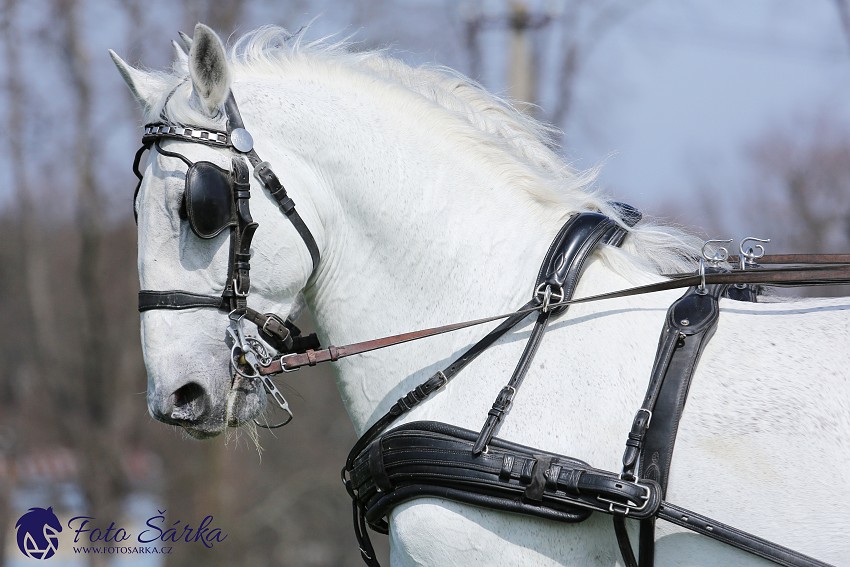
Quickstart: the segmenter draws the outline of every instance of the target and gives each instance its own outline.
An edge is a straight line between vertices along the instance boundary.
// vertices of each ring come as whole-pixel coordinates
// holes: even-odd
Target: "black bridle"
[[[290,221],[306,245],[312,260],[311,276],[319,266],[320,254],[316,240],[297,211],[295,205],[268,162],[262,161],[254,149],[252,136],[245,128],[235,100],[231,91],[225,104],[227,123],[225,132],[191,126],[178,126],[163,122],[147,124],[144,129],[142,144],[134,159],[133,170],[139,181],[134,193],[134,208],[143,177],[139,167],[142,155],[153,147],[163,156],[179,159],[188,166],[181,215],[186,217],[192,230],[201,239],[211,239],[229,228],[229,250],[226,283],[220,296],[201,294],[184,290],[140,290],[138,311],[213,308],[229,314],[228,338],[231,342],[231,364],[235,372],[246,378],[258,378],[288,416],[283,425],[291,420],[292,414],[285,400],[271,380],[257,371],[259,364],[271,360],[271,356],[261,342],[244,332],[241,325],[243,319],[256,325],[260,337],[280,353],[292,353],[318,347],[315,335],[300,337],[300,331],[290,320],[272,313],[261,313],[249,307],[247,301],[250,290],[250,261],[251,243],[258,224],[252,218],[249,205],[250,193],[250,170],[276,201],[281,211]],[[207,161],[193,162],[182,154],[164,149],[161,145],[162,140],[176,140],[201,144],[229,150],[233,153],[229,172]]]

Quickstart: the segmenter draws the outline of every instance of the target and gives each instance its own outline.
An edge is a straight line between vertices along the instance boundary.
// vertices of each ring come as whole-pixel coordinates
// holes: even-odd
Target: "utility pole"
[[[514,100],[537,104],[539,100],[538,95],[538,66],[539,58],[535,56],[531,31],[535,31],[544,27],[552,20],[548,14],[531,14],[525,0],[514,0],[511,4],[511,11],[507,20],[510,37],[507,75],[508,79],[508,90],[510,97]]]
[[[511,0],[505,12],[494,12],[484,13],[474,1],[466,3],[463,10],[466,27],[466,42],[470,55],[470,68],[475,73],[480,73],[480,51],[478,47],[478,34],[484,30],[506,30],[508,34],[507,54],[505,58],[508,96],[513,100],[535,104],[539,103],[538,78],[539,54],[535,52],[533,41],[533,33],[547,26],[555,18],[551,12],[537,13],[532,11],[527,0]]]

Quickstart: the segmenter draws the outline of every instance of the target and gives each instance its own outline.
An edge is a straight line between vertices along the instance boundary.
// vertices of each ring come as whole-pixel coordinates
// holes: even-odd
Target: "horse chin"
[[[188,435],[197,440],[203,440],[210,439],[219,435],[224,431],[225,427],[219,427],[211,428],[182,425],[183,429]]]
[[[232,427],[239,427],[252,421],[262,414],[266,404],[266,397],[261,381],[256,378],[247,378],[235,373],[232,386],[229,392],[227,402],[227,426]]]

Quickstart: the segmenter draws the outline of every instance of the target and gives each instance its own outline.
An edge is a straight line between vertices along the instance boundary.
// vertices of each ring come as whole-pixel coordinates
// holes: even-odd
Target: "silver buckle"
[[[641,497],[642,503],[639,505],[629,500],[625,503],[602,497],[603,496],[597,496],[597,500],[602,502],[608,504],[608,511],[612,514],[620,514],[627,517],[632,510],[640,511],[645,509],[648,505],[651,494],[649,487],[636,483],[630,483],[642,488],[646,493]]]

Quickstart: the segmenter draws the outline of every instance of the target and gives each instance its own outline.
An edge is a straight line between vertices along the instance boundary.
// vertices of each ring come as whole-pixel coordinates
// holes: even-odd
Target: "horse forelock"
[[[510,188],[526,192],[544,210],[557,212],[564,218],[573,211],[598,210],[614,216],[613,211],[596,187],[596,169],[578,171],[571,167],[558,155],[553,140],[556,129],[520,111],[508,101],[489,92],[476,82],[450,68],[433,65],[411,66],[390,55],[386,49],[358,50],[356,44],[347,39],[336,41],[329,37],[307,41],[308,25],[293,34],[281,27],[263,26],[233,41],[228,56],[236,76],[282,76],[296,68],[311,68],[336,77],[361,77],[372,82],[377,80],[429,103],[429,116],[433,123],[462,124],[466,151],[475,154],[508,179]],[[692,269],[701,242],[678,227],[644,222],[633,229],[625,247],[629,254],[640,259],[644,268],[665,272]],[[224,128],[223,118],[211,119],[192,104],[191,87],[186,68],[176,63],[159,103],[149,107],[148,121],[157,121],[161,115],[175,123]]]

